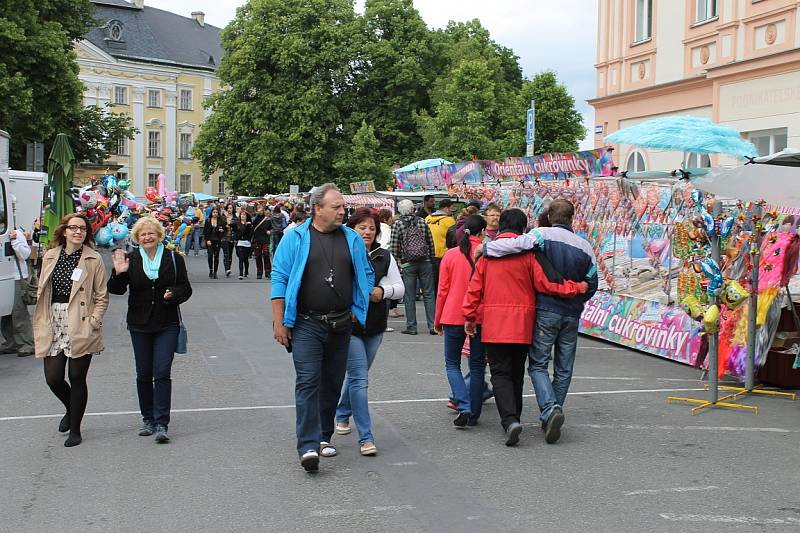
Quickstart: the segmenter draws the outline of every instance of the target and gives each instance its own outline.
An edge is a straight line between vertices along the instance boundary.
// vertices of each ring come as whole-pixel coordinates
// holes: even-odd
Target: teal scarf
[[[139,251],[143,261],[143,269],[146,275],[150,280],[154,281],[158,279],[158,274],[164,249],[163,243],[159,243],[156,251],[155,258],[151,260],[149,256],[143,247],[139,247]]]

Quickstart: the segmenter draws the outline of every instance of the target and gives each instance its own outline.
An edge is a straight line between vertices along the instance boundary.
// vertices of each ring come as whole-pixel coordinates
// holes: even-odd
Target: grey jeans
[[[18,353],[32,353],[34,348],[32,325],[30,316],[27,307],[22,301],[22,291],[23,293],[22,281],[15,280],[14,301],[12,314],[4,316],[0,320],[0,332],[4,338],[2,345],[0,345],[0,350],[5,351],[15,351]]]
[[[406,319],[406,329],[417,332],[416,307],[416,296],[418,288],[422,288],[425,312],[429,331],[434,328],[435,306],[432,263],[428,260],[403,264],[401,273],[405,288],[405,294],[404,299]]]

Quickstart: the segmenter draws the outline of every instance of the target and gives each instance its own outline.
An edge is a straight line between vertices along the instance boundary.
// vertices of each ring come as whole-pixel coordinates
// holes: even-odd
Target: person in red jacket
[[[481,334],[490,368],[496,403],[506,437],[506,446],[515,446],[523,427],[520,423],[525,365],[532,339],[535,321],[536,293],[540,292],[565,297],[573,297],[588,290],[588,283],[565,280],[554,270],[545,256],[530,252],[499,258],[480,257],[463,300],[464,327],[466,334],[473,335],[477,330],[477,324],[481,323]],[[503,212],[500,218],[500,228],[497,239],[514,238],[524,233],[527,223],[527,216],[520,209],[510,209]]]
[[[486,360],[478,327],[470,337],[470,384],[468,389],[461,371],[461,352],[467,336],[464,329],[464,316],[462,310],[462,303],[472,274],[475,267],[474,254],[476,247],[480,246],[485,235],[486,222],[480,215],[470,215],[464,223],[464,233],[458,247],[449,249],[441,260],[434,326],[436,333],[444,336],[444,350],[446,373],[458,414],[453,423],[458,428],[476,424],[481,412],[483,396]]]

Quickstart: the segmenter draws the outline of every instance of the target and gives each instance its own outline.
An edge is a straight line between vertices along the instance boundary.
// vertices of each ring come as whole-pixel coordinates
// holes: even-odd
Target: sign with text
[[[368,180],[369,181],[351,182],[350,185],[350,189],[352,194],[368,193],[372,193],[376,192],[374,181]]]

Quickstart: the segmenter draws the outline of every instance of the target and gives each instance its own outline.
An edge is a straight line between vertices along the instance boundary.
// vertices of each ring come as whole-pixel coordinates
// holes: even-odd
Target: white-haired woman
[[[183,257],[166,249],[163,242],[165,232],[163,226],[154,217],[145,217],[138,220],[132,229],[132,241],[139,246],[127,255],[121,248],[113,252],[113,269],[107,288],[112,294],[123,295],[129,288],[127,322],[131,337],[136,365],[138,398],[143,422],[138,434],[143,437],[155,434],[156,443],[170,442],[167,432],[170,417],[171,395],[171,367],[177,345],[179,329],[179,305],[190,298],[192,291]]]

